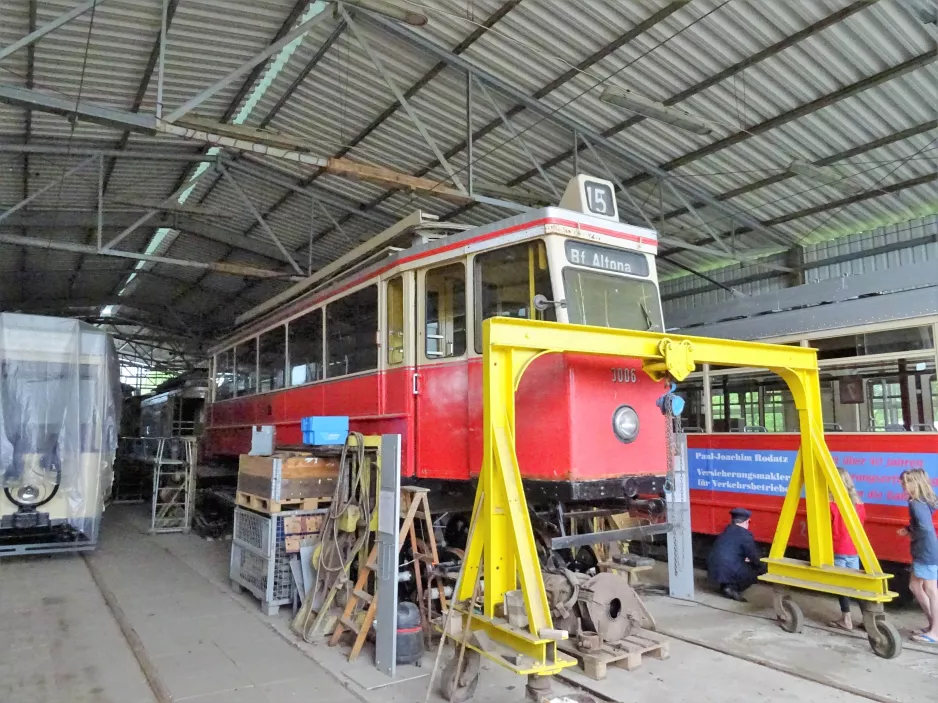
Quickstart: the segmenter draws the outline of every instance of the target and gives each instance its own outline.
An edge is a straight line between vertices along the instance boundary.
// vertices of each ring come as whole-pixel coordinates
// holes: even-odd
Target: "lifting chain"
[[[677,426],[678,418],[683,410],[684,402],[683,398],[675,395],[676,385],[669,380],[666,382],[667,392],[656,402],[665,418],[666,467],[666,477],[663,491],[667,494],[672,494],[675,488],[674,473],[674,459],[676,447],[674,441],[675,430]],[[683,556],[680,539],[674,542],[676,552],[668,557],[674,559],[675,568],[679,571],[682,567]],[[668,514],[668,521],[672,516]]]

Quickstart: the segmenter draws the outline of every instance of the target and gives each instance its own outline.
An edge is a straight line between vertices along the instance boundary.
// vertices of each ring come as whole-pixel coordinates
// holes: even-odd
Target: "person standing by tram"
[[[902,528],[897,532],[902,536],[911,536],[912,573],[909,587],[928,619],[928,627],[911,638],[915,641],[932,645],[938,645],[938,541],[932,515],[938,508],[938,500],[926,472],[922,469],[912,469],[901,472],[900,483],[909,496],[910,525],[906,528]]]
[[[832,525],[832,534],[835,566],[859,570],[861,565],[857,550],[847,529],[844,519],[835,503],[831,500],[830,505]],[[843,482],[849,497],[854,506],[861,525],[866,522],[866,512],[865,507],[856,489],[852,478],[846,469],[838,466],[838,472]],[[850,599],[844,596],[839,596],[841,618],[830,622],[832,626],[849,631],[853,630]]]

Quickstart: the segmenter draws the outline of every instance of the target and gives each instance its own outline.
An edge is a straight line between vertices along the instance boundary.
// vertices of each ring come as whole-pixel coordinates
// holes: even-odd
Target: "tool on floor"
[[[428,489],[408,486],[401,488],[402,507],[406,506],[406,513],[400,528],[397,545],[398,553],[409,537],[413,556],[414,577],[417,585],[418,602],[423,602],[423,587],[420,563],[427,563],[432,567],[438,563],[438,558],[427,496]],[[377,566],[377,557],[378,549],[376,544],[369,553],[363,567],[359,569],[359,574],[344,611],[337,623],[329,642],[330,647],[337,645],[345,632],[352,631],[357,635],[349,655],[349,662],[354,661],[358,656],[372,625],[377,607],[377,598],[367,591],[368,583]],[[428,536],[427,551],[421,550],[420,541],[416,539],[415,522],[418,518],[424,522]],[[359,621],[360,610],[359,603],[363,601],[368,604],[363,616]],[[396,586],[396,577],[392,583]]]

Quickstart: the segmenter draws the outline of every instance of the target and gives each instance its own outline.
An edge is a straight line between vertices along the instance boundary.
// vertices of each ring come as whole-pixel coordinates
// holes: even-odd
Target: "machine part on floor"
[[[481,668],[481,657],[475,648],[466,650],[461,662],[458,653],[451,658],[442,671],[440,685],[442,694],[449,703],[462,703],[471,699],[474,695],[479,683]]]
[[[532,674],[528,676],[525,688],[526,701],[534,703],[539,703],[551,695],[552,685],[552,676],[540,676]]]
[[[606,642],[613,642],[628,637],[635,628],[641,627],[645,619],[644,610],[637,595],[625,578],[611,573],[599,573],[580,586],[579,590],[578,609],[584,627],[588,630],[595,632]]]
[[[420,610],[415,604],[408,602],[398,603],[397,612],[396,632],[395,643],[396,647],[395,660],[397,664],[413,665],[420,666],[424,652],[424,637]],[[380,628],[377,628],[379,638],[381,635]]]
[[[392,678],[396,673],[398,638],[389,635],[399,628],[399,591],[396,580],[399,569],[399,551],[397,547],[400,521],[401,435],[387,435],[382,437],[381,446],[382,463],[386,470],[380,473],[378,487],[378,514],[376,538],[378,581],[376,588],[377,609],[376,616],[375,667]]]
[[[111,488],[121,409],[121,390],[116,352],[110,336],[97,328],[75,320],[0,312],[0,474],[0,556],[31,553],[81,551],[94,548],[106,496]]]
[[[600,650],[602,646],[602,637],[595,632],[581,629],[576,636],[577,648],[584,652],[591,652]]]

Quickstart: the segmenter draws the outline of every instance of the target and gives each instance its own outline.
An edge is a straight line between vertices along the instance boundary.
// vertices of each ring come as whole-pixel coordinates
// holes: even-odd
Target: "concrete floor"
[[[423,668],[400,666],[395,682],[376,672],[367,653],[350,665],[341,650],[298,642],[289,629],[289,612],[265,618],[251,595],[234,595],[227,584],[229,541],[209,542],[190,535],[147,536],[144,511],[134,507],[115,506],[105,516],[100,547],[87,561],[79,557],[17,559],[0,562],[0,701],[14,703],[269,703],[287,701],[418,703],[425,698],[433,657],[427,654]],[[885,661],[873,656],[864,638],[808,626],[800,636],[783,633],[770,619],[770,594],[757,586],[748,605],[739,605],[702,592],[697,605],[653,595],[646,597],[662,631],[673,637],[670,661],[648,660],[633,673],[612,669],[606,681],[596,683],[572,671],[556,691],[573,691],[569,683],[582,684],[607,700],[628,703],[651,700],[733,703],[779,703],[796,701],[934,703],[938,690],[938,650],[910,646],[898,660]],[[523,681],[497,666],[484,667],[477,703],[512,703],[523,700]],[[829,599],[798,599],[818,625],[837,607]],[[892,618],[901,629],[915,627],[921,616],[912,611]],[[118,624],[118,618],[139,647],[137,658]]]

